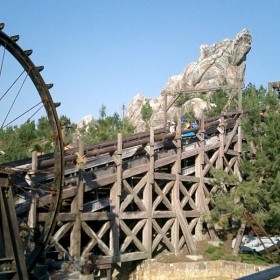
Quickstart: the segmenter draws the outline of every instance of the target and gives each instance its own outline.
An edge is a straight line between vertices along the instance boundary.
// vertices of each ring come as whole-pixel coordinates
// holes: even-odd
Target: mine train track
[[[93,145],[89,145],[85,147],[83,156],[86,157],[87,161],[86,168],[101,166],[107,163],[106,160],[100,158],[107,154],[113,154],[117,149],[117,140],[107,140]],[[123,138],[122,143],[123,143],[122,147],[124,151],[123,158],[127,158],[138,155],[137,153],[141,154],[142,149],[141,148],[149,143],[150,139],[150,132],[143,132],[128,136]],[[178,132],[168,133],[165,128],[154,130],[155,149],[165,149],[164,141],[171,140],[177,135]],[[73,148],[65,151],[64,158],[66,166],[65,175],[69,175],[71,172],[71,167],[75,167],[75,162],[77,158],[78,148]],[[31,164],[32,158],[9,162],[2,164],[2,167],[10,168],[21,171],[27,171],[31,169]],[[221,116],[206,118],[205,121],[205,135],[209,136],[217,134],[217,128],[220,122]],[[38,169],[43,170],[51,170],[54,163],[54,158],[53,153],[43,155],[38,157]],[[231,111],[224,115],[225,117],[227,130],[231,130],[233,127],[237,118],[241,113],[238,111]],[[201,128],[200,124],[198,127],[186,130],[182,130],[181,134],[191,132],[197,133]],[[248,111],[244,109],[242,113],[246,113]]]
[[[86,159],[84,166],[85,172],[94,170],[95,176],[106,176],[110,167],[114,168],[115,164],[111,156],[117,149],[117,140],[109,140],[93,145],[85,146],[83,155]],[[138,164],[142,164],[146,157],[145,146],[149,144],[150,140],[150,132],[145,132],[122,138],[123,145],[122,158],[123,169],[127,169]],[[54,177],[53,167],[54,159],[53,154],[47,154],[38,157],[38,167],[36,171],[35,182],[37,186],[36,188],[44,190],[43,186],[52,181]],[[164,129],[158,129],[154,131],[154,137],[155,141],[154,146],[156,158],[168,156],[167,151],[175,148],[172,143],[173,139],[178,136],[177,132],[169,133]],[[66,151],[64,156],[65,160],[64,177],[65,191],[71,192],[67,186],[70,180],[78,180],[77,175],[79,169],[76,164],[78,148],[74,148]],[[24,202],[16,204],[16,211],[18,215],[23,215],[29,211],[31,198],[28,192],[20,190],[28,189],[28,184],[24,179],[24,175],[18,177],[23,179],[16,181],[18,195],[25,197]],[[204,132],[208,139],[213,138],[219,134],[218,127],[222,116],[205,119]],[[2,168],[12,169],[26,175],[31,169],[31,158],[28,159],[10,162],[3,164]],[[237,119],[241,113],[237,111],[232,111],[224,115],[225,121],[226,132],[230,132],[235,125]],[[181,142],[185,147],[190,146],[190,142],[195,142],[200,141],[195,137],[193,137]],[[197,128],[193,128],[180,132],[183,133],[192,132],[197,133],[202,130],[200,124]],[[40,199],[45,203],[49,203],[48,193],[40,195]],[[88,181],[91,181],[92,177],[88,175]],[[69,197],[67,193],[62,199]],[[85,179],[87,182],[87,177],[85,174]]]

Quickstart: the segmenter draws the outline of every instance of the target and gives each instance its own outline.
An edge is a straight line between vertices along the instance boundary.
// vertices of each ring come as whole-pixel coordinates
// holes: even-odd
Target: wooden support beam
[[[147,178],[148,176],[146,175],[145,174],[133,189],[135,194],[137,195],[139,191],[143,189],[143,188],[146,184],[148,180]],[[128,193],[126,197],[122,203],[121,204],[120,211],[122,214],[126,208],[133,200],[134,199],[134,195]],[[123,180],[123,183],[129,185],[127,181],[125,180]]]
[[[31,203],[28,216],[28,221],[27,223],[30,229],[34,230],[36,227],[37,222],[36,220],[37,198],[37,194],[35,190],[31,190],[32,200],[31,198]],[[29,180],[27,180],[27,182],[31,189],[35,187],[35,185],[33,182],[33,178],[35,175],[35,171],[37,170],[38,160],[37,155],[37,151],[33,151],[32,154],[32,162],[31,173],[30,171],[27,175]]]
[[[102,234],[97,234],[84,222],[82,222],[82,226],[83,230],[87,233],[88,236],[92,238],[92,242],[99,245],[97,246],[107,255],[112,256],[114,255],[113,252],[101,238],[104,233],[109,229],[110,225],[111,224],[107,222],[107,223],[103,225],[102,230]],[[89,248],[87,248],[86,251],[89,252]],[[94,245],[89,246],[93,248]],[[84,251],[82,255],[86,254],[84,253]],[[90,245],[89,243],[88,246]]]
[[[179,176],[181,173],[181,165],[182,151],[181,144],[182,146],[181,137],[182,128],[181,125],[181,119],[178,115],[178,125],[175,138],[173,141],[175,145],[176,149],[176,161],[171,170],[173,175],[174,173],[175,179],[171,193],[171,205],[170,209],[174,209],[176,213],[176,217],[172,226],[171,235],[171,241],[174,248],[175,255],[178,255],[179,253],[180,226],[183,231],[188,229],[186,225],[186,218],[180,219],[182,213],[178,213],[178,204],[180,204],[180,197],[179,188],[180,180]],[[189,239],[193,237],[189,236],[190,232],[186,232],[185,239],[188,249],[190,245]]]
[[[15,208],[12,190],[8,180],[8,175],[1,173],[0,176],[0,209],[1,213],[0,232],[1,232],[0,236],[4,239],[0,241],[1,256],[2,254],[4,258],[14,259],[15,264],[16,268],[16,274],[13,279],[28,279],[27,267],[26,267],[21,238],[20,238]]]
[[[156,220],[153,219],[152,221],[153,223],[153,227],[158,235],[153,238],[152,250],[154,251],[160,242],[162,240],[167,247],[170,251],[170,252],[175,253],[174,247],[171,242],[168,238],[166,234],[174,222],[175,219],[171,219],[166,222],[162,228],[159,225],[156,221]]]
[[[110,220],[108,223],[108,221],[104,223],[103,224],[102,226],[97,233],[94,233],[90,227],[84,222],[82,222],[82,225],[83,229],[91,239],[90,241],[84,249],[82,253],[82,257],[85,258],[86,254],[90,252],[97,244],[99,248],[100,247],[104,247],[105,245],[99,245],[100,242],[103,244],[102,237],[109,231],[111,224]],[[108,245],[106,249],[105,247],[105,253],[106,251],[109,256],[113,255],[113,253],[109,250],[108,249]],[[99,242],[100,239],[101,241]]]
[[[143,243],[149,258],[150,260],[152,257],[152,218],[153,212],[152,214],[153,193],[155,181],[155,171],[154,144],[154,131],[153,127],[151,127],[150,132],[150,139],[149,148],[150,146],[149,155],[149,171],[147,175],[148,179],[144,189],[143,197],[144,199],[144,205],[146,209],[147,218],[146,221],[145,225],[143,229]]]
[[[116,164],[117,168],[117,176],[116,181],[113,186],[110,192],[110,200],[111,202],[110,207],[110,211],[112,214],[113,218],[112,220],[112,224],[110,234],[110,251],[112,251],[114,255],[119,255],[120,247],[120,242],[119,238],[120,232],[120,198],[122,190],[123,181],[122,158],[122,134],[118,132],[117,150],[114,155],[114,160]]]
[[[79,142],[79,150],[77,158],[77,165],[79,169],[79,180],[78,185],[77,194],[73,201],[71,205],[71,212],[75,214],[76,218],[70,235],[70,254],[73,258],[75,261],[79,261],[81,256],[81,213],[83,210],[83,205],[84,183],[84,166],[85,162],[84,149],[84,144],[81,139]]]
[[[147,252],[147,250],[142,243],[137,237],[137,233],[141,230],[146,223],[146,221],[144,220],[138,221],[138,222],[134,227],[132,231],[128,226],[127,226],[125,222],[121,220],[120,223],[120,227],[122,230],[126,235],[126,237],[121,247],[120,252],[121,253],[125,252],[126,249],[132,241],[134,244],[140,251]]]

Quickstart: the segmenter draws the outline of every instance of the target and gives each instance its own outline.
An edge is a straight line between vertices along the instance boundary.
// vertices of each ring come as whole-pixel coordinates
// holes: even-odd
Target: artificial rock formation
[[[193,89],[204,92],[211,92],[211,88],[228,87],[235,87],[239,88],[243,86],[246,66],[246,54],[250,51],[252,38],[248,30],[244,29],[237,34],[234,40],[226,39],[216,44],[210,45],[200,45],[200,55],[198,60],[187,65],[183,71],[179,75],[171,77],[167,82],[159,96],[152,99],[145,98],[142,94],[137,94],[131,102],[126,115],[136,126],[136,132],[144,131],[147,127],[141,116],[141,107],[148,101],[154,112],[150,120],[150,125],[159,128],[163,126],[165,114],[165,95],[167,95],[167,104],[169,104],[175,99],[179,92]],[[174,119],[174,115],[183,113],[191,105],[195,113],[195,117],[199,118],[204,110],[214,104],[209,104],[205,101],[199,98],[195,98],[188,101],[179,109],[173,105],[168,111],[167,115],[170,120]]]

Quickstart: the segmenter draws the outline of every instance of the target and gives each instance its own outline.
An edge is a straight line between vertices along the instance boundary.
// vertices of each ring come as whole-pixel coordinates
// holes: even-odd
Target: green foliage
[[[206,248],[205,253],[210,254],[211,256],[211,260],[218,260],[223,259],[224,255],[223,250],[223,244],[218,245],[220,246],[213,246]]]
[[[187,118],[188,119],[193,120],[191,119],[195,119],[195,114],[194,110],[192,106],[188,106],[186,109],[185,114],[184,114]]]
[[[241,220],[243,211],[245,208],[253,213],[260,223],[268,230],[278,233],[280,232],[280,170],[280,111],[278,95],[273,92],[267,92],[262,86],[258,90],[251,84],[243,91],[243,107],[249,109],[248,113],[242,118],[242,127],[245,133],[247,140],[243,148],[244,154],[243,160],[240,166],[243,178],[243,182],[237,182],[218,170],[213,173],[213,183],[217,190],[213,197],[215,201],[215,206],[211,212],[211,217],[217,221],[222,213]],[[264,117],[260,117],[260,112],[264,112]]]
[[[102,112],[99,119],[92,121],[88,127],[84,127],[80,130],[80,134],[85,144],[92,144],[100,142],[106,140],[117,139],[117,134],[122,132],[123,136],[128,135],[133,133],[134,129],[133,125],[129,121],[129,120],[125,118],[121,121],[119,114],[115,113],[111,116],[107,116],[105,108],[103,108]]]
[[[223,253],[219,253],[212,255],[211,260],[215,261],[218,260],[222,259],[224,255]]]
[[[184,93],[180,94],[178,98],[176,100],[174,104],[174,105],[179,107],[180,106],[181,106],[186,102],[190,100],[195,97],[193,94],[187,93]]]
[[[0,157],[0,162],[5,162],[23,159],[31,156],[32,151],[36,151],[42,153],[48,153],[53,152],[53,137],[51,128],[49,120],[45,116],[41,116],[43,117],[39,118],[37,124],[33,121],[29,121],[19,126],[10,126],[4,129],[0,130],[0,148],[5,154]],[[60,119],[61,122],[69,125],[71,124],[70,119],[63,115]]]
[[[220,248],[216,246],[213,246],[209,247],[205,249],[205,253],[212,254],[216,251],[218,250],[216,249]]]
[[[227,92],[226,94],[223,90],[218,90],[216,91],[210,95],[209,102],[214,104],[217,105],[209,109],[206,113],[206,115],[210,117],[220,115],[228,100]]]
[[[142,107],[141,112],[142,119],[147,123],[150,119],[153,113],[153,111],[149,103],[150,102],[146,102]]]
[[[241,261],[245,263],[257,265],[264,266],[271,262],[267,255],[260,256],[260,255],[256,253],[252,253],[248,254],[244,253],[240,255],[241,257]],[[279,263],[279,256],[273,256],[273,259],[274,263]]]
[[[221,169],[216,169],[211,172],[213,178],[211,181],[211,185],[213,185],[216,190],[216,192],[212,194],[212,196],[215,202],[215,206],[211,212],[211,217],[215,222],[219,222],[221,226],[226,227],[229,225],[225,223],[222,219],[221,221],[221,216],[226,216],[229,218],[240,219],[244,210],[241,204],[237,204],[236,202],[238,199],[236,192],[237,187],[240,183],[237,177],[233,175],[230,175]]]
[[[4,162],[21,159],[23,158],[30,157],[32,151],[36,145],[36,129],[34,121],[30,121],[18,127],[16,126],[12,127],[8,127],[4,130],[1,130],[0,134],[1,144],[1,150],[5,151],[5,156],[1,156],[0,161]]]
[[[77,125],[73,123],[71,123],[71,121],[67,116],[63,115],[60,118],[60,122],[62,129],[66,130],[65,131],[64,136],[65,137],[64,142],[65,145],[71,145],[76,146],[76,133]]]

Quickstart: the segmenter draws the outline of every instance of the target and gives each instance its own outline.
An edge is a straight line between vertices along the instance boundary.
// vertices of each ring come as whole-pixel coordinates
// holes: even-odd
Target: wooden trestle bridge
[[[4,24],[0,22],[1,80],[1,88],[6,90],[1,97],[2,104],[1,113],[8,111],[2,118],[1,130],[15,124],[21,117],[26,116],[28,123],[40,109],[44,108],[51,129],[53,154],[39,156],[34,151],[31,159],[1,164],[0,181],[0,279],[27,279],[43,254],[47,259],[49,254],[58,254],[62,259],[72,261],[77,267],[82,259],[90,259],[97,269],[109,269],[124,262],[150,259],[163,250],[178,254],[184,246],[191,255],[197,253],[195,240],[203,238],[207,235],[213,240],[217,239],[214,227],[206,218],[214,204],[212,195],[216,190],[212,183],[211,169],[219,168],[230,174],[235,174],[241,180],[239,165],[241,160],[242,134],[241,126],[242,104],[241,87],[237,85],[230,95],[223,114],[216,118],[200,119],[198,127],[183,132],[195,132],[195,137],[183,139],[180,122],[176,132],[168,134],[164,128],[123,138],[120,133],[117,140],[109,141],[86,147],[80,142],[78,149],[64,150],[63,135],[56,110],[58,103],[53,102],[49,90],[53,84],[46,84],[40,73],[44,67],[34,65],[30,58],[33,50],[24,50],[16,43],[19,39],[19,35],[9,36],[3,32]],[[238,111],[227,111],[226,107],[237,94]],[[7,74],[13,73],[14,77],[5,77],[3,67],[6,63],[10,63]],[[167,104],[167,93],[165,93],[165,122],[168,110],[173,103]],[[30,151],[26,143],[21,144],[27,155]],[[32,100],[34,105],[24,106],[26,100]],[[13,97],[12,88],[18,86]],[[3,100],[5,96],[7,104]]]
[[[211,169],[220,168],[229,174],[235,174],[241,179],[239,168],[241,157],[242,136],[240,119],[242,111],[234,111],[215,118],[201,119],[198,128],[189,129],[196,132],[196,137],[182,140],[180,126],[176,132],[171,134],[162,129],[139,134],[124,138],[120,133],[117,140],[105,142],[84,148],[81,142],[79,148],[65,151],[64,190],[61,198],[62,202],[54,231],[49,244],[45,250],[45,254],[55,251],[64,259],[78,262],[82,258],[87,259],[90,253],[97,268],[104,269],[120,263],[151,258],[164,249],[177,255],[184,246],[192,256],[197,253],[195,239],[205,238],[205,231],[211,240],[218,240],[212,224],[204,221],[214,203],[211,194],[216,191],[211,182]],[[20,170],[33,170],[32,180],[34,189],[40,190],[35,197],[28,192],[22,193],[25,198],[16,204],[17,217],[28,217],[28,225],[38,229],[49,217],[45,207],[51,203],[51,194],[44,192],[43,186],[53,179],[52,166],[54,160],[50,154],[38,158],[34,152],[33,160],[14,163],[14,168]],[[23,187],[28,182],[21,179],[17,184]]]

